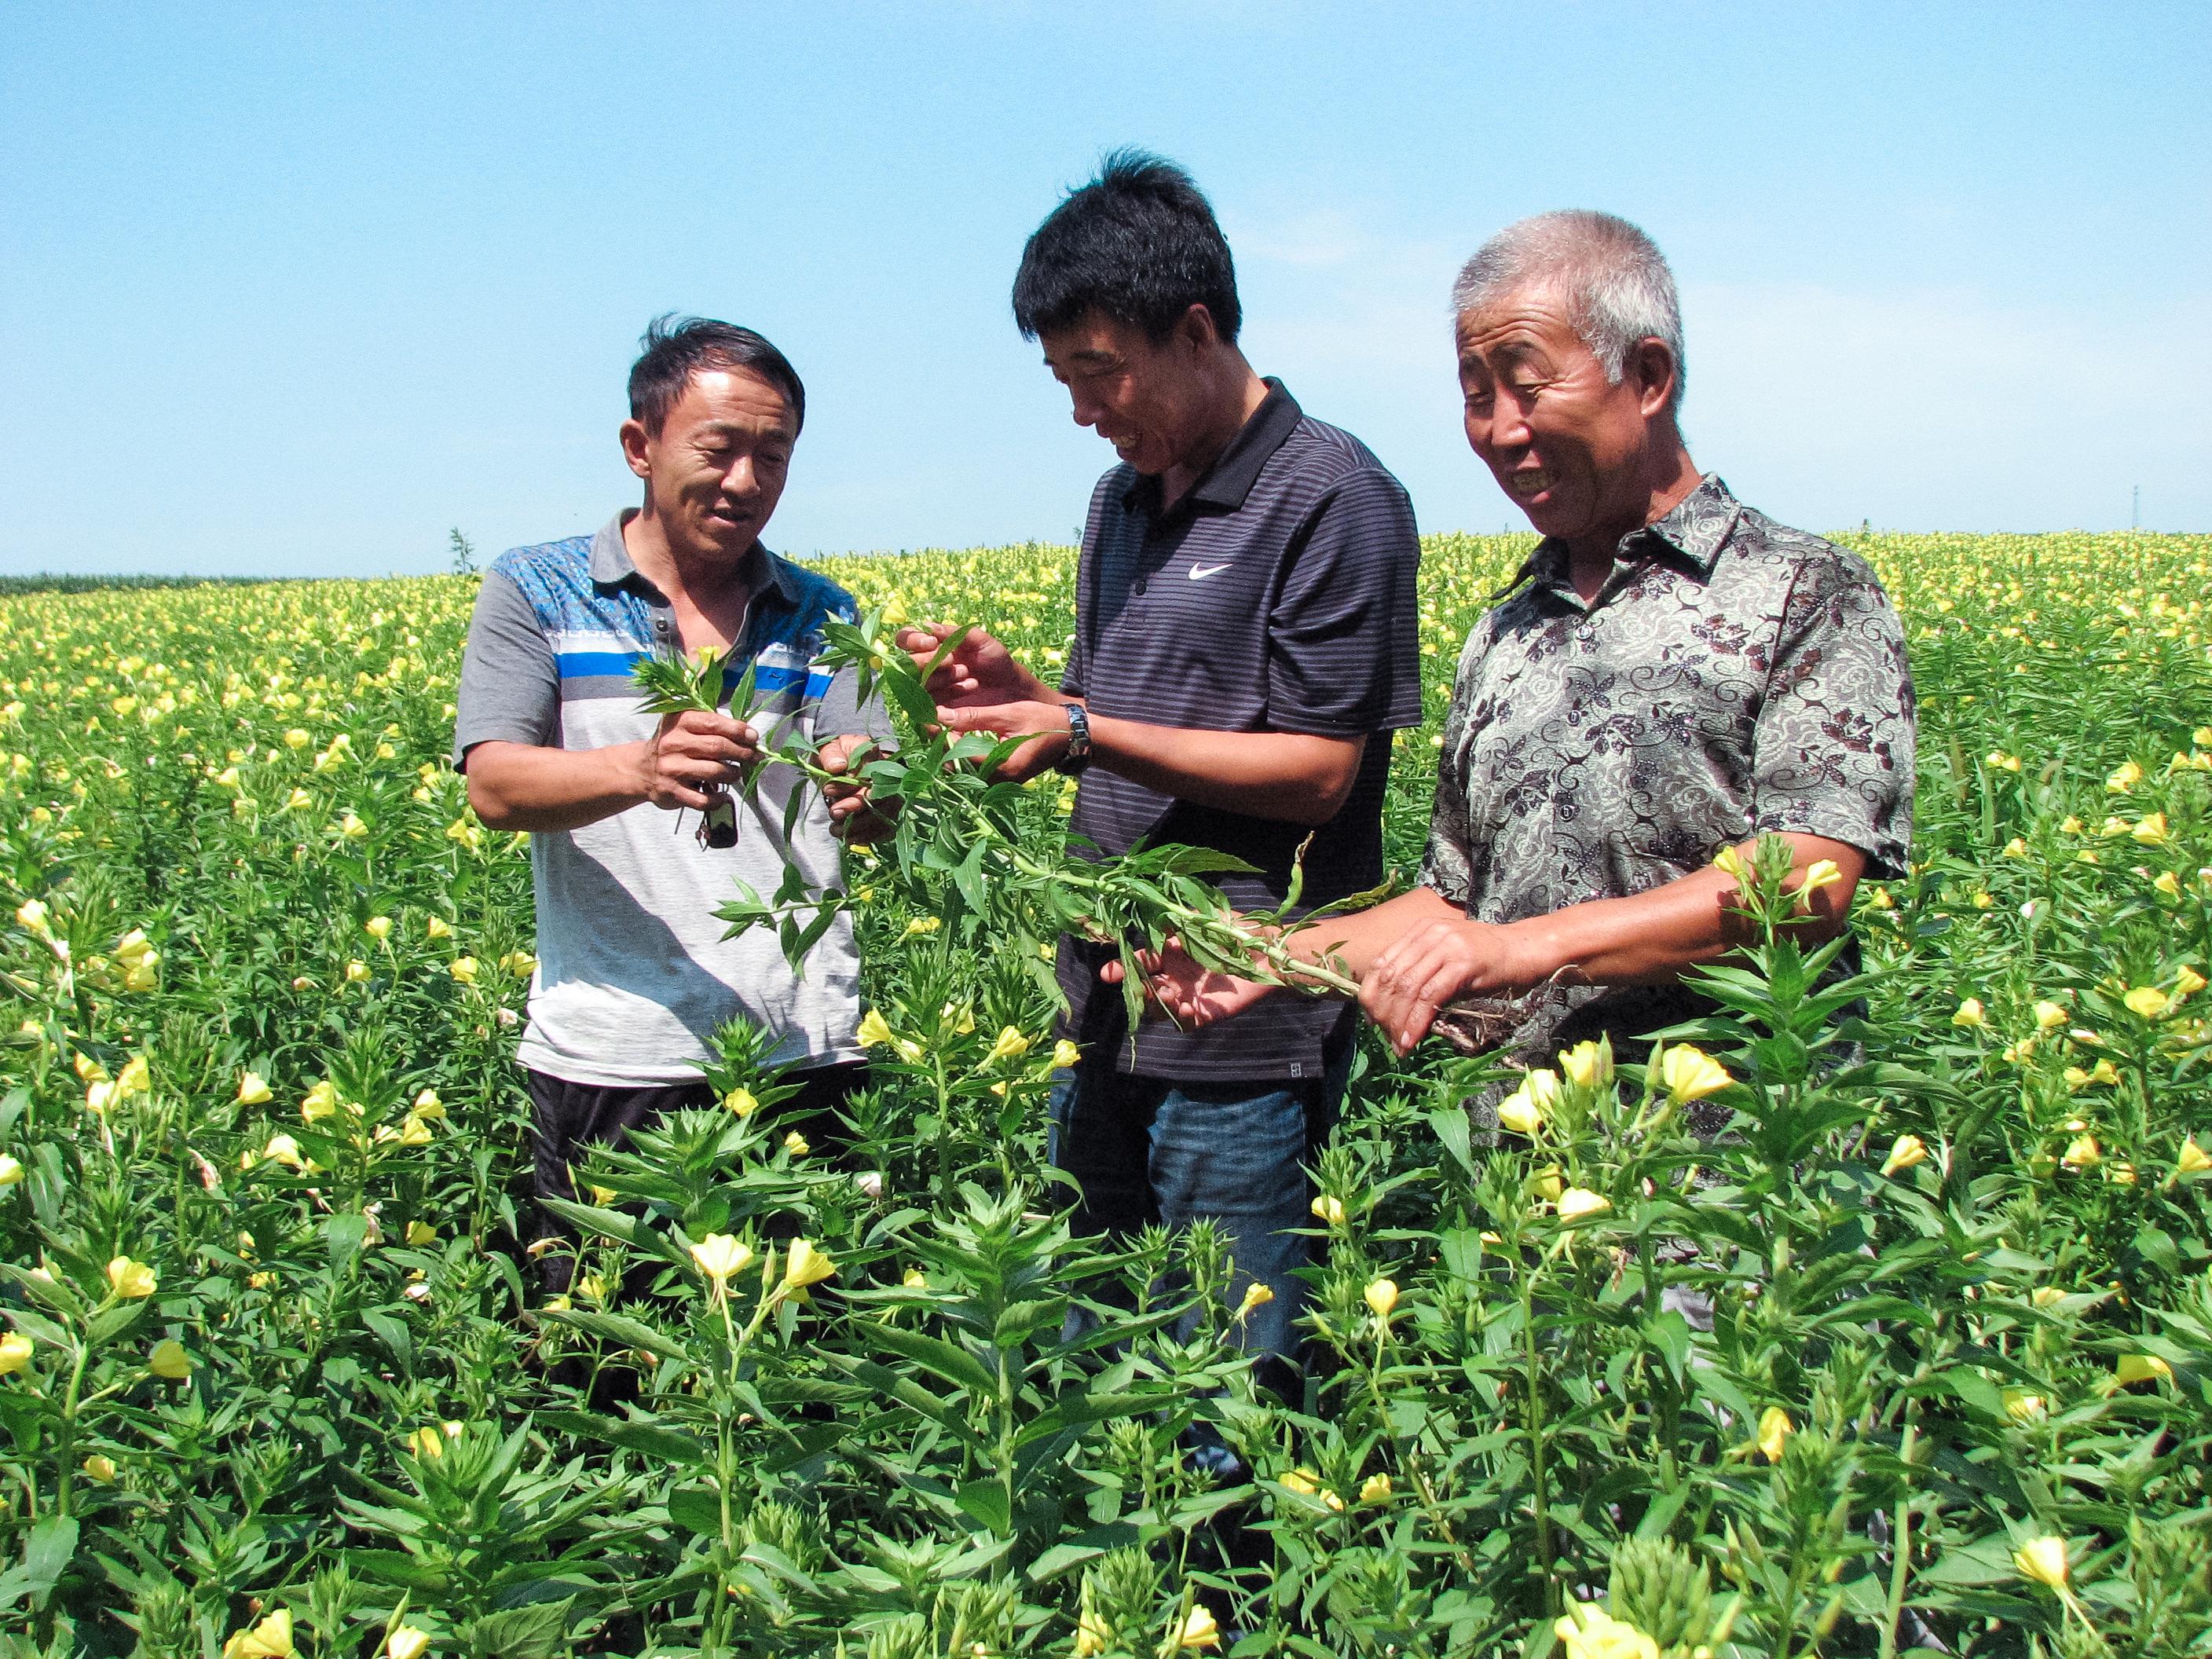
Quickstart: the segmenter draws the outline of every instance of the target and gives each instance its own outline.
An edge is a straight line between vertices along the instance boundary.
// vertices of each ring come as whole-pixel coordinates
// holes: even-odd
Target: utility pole
[[[2132,487],[2131,522],[2130,526],[2131,532],[2139,531],[2140,526],[2140,484]]]

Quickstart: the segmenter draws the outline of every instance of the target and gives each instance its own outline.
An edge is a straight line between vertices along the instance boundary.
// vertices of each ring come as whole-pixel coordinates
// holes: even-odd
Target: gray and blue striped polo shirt
[[[1312,834],[1304,864],[1304,904],[1322,903],[1376,886],[1383,876],[1382,816],[1394,730],[1419,726],[1422,714],[1415,580],[1420,549],[1411,504],[1401,485],[1356,437],[1305,416],[1279,381],[1269,380],[1269,395],[1192,489],[1163,512],[1158,480],[1119,465],[1103,477],[1091,500],[1077,578],[1078,629],[1061,687],[1101,714],[1163,726],[1233,732],[1279,732],[1368,739],[1352,790],[1341,810]],[[1069,939],[1060,949],[1059,981],[1070,1002],[1069,1030],[1085,1044],[1113,1043],[1120,1070],[1174,1080],[1264,1080],[1320,1077],[1323,1044],[1352,1016],[1345,1004],[1282,994],[1195,1032],[1147,1021],[1129,1044],[1119,995],[1098,986],[1099,951]],[[1258,867],[1255,874],[1223,876],[1218,884],[1241,909],[1280,905],[1307,827],[1196,805],[1093,766],[1082,777],[1070,828],[1106,854],[1125,853],[1139,840],[1218,848]]]
[[[849,921],[840,919],[795,975],[768,930],[727,940],[714,908],[735,896],[737,879],[770,895],[793,863],[811,886],[839,885],[839,849],[818,795],[803,809],[788,844],[781,833],[791,769],[767,768],[752,803],[739,802],[739,841],[732,849],[704,849],[689,831],[696,820],[643,803],[575,830],[532,836],[538,961],[519,1060],[532,1069],[585,1085],[629,1086],[696,1082],[714,1028],[738,1013],[780,1036],[774,1059],[815,1065],[858,1058],[858,957]],[[457,700],[455,764],[485,740],[583,750],[647,739],[659,722],[642,708],[631,666],[647,653],[673,653],[680,646],[670,605],[630,560],[622,538],[623,514],[597,533],[505,552],[488,569],[472,618]],[[751,558],[752,599],[732,683],[749,659],[764,700],[755,724],[817,738],[869,728],[852,703],[850,678],[816,666],[823,620],[856,616],[853,599],[838,585],[757,547]]]

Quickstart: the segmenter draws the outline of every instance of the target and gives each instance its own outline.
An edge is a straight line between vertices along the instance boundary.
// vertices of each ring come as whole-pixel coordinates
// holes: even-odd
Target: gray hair
[[[1573,209],[1548,212],[1519,221],[1491,237],[1463,267],[1451,289],[1455,316],[1532,288],[1553,291],[1565,301],[1572,327],[1603,367],[1609,384],[1619,385],[1640,341],[1655,337],[1665,344],[1674,360],[1675,377],[1670,410],[1679,405],[1686,378],[1680,308],[1674,277],[1661,252],[1642,229],[1614,215]]]

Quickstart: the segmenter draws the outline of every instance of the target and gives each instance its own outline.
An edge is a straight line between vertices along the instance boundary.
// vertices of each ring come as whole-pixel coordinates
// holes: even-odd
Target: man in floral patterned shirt
[[[1305,928],[1292,943],[1300,956],[1337,955],[1361,982],[1361,1004],[1402,1054],[1427,1035],[1443,1006],[1471,999],[1501,1011],[1504,1048],[1532,1064],[1603,1032],[1618,1046],[1705,1010],[1680,975],[1731,947],[1734,878],[1712,865],[1717,854],[1773,831],[1791,842],[1799,877],[1827,862],[1806,899],[1815,938],[1841,929],[1859,879],[1900,876],[1910,842],[1915,736],[1913,697],[1899,623],[1875,574],[1856,555],[1746,507],[1692,462],[1676,422],[1683,376],[1680,318],[1671,273],[1644,233],[1610,215],[1547,213],[1500,232],[1467,264],[1453,292],[1468,441],[1544,538],[1505,599],[1479,622],[1462,652],[1443,739],[1432,826],[1419,887],[1372,909]],[[1203,975],[1176,957],[1154,981],[1156,999],[1186,1021],[1216,1019],[1266,992],[1249,982]]]

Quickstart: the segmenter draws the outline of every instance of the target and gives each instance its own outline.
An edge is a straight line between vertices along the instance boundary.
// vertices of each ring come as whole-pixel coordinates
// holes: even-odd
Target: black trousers
[[[575,1198],[572,1164],[587,1146],[620,1143],[635,1129],[652,1127],[670,1111],[717,1107],[715,1094],[705,1081],[686,1085],[606,1086],[580,1084],[524,1068],[533,1112],[533,1191],[539,1202],[536,1234],[538,1239],[572,1237],[572,1231],[543,1207],[542,1200]],[[854,1091],[866,1085],[867,1068],[863,1061],[823,1066],[795,1074],[800,1091],[772,1108],[771,1120],[780,1129],[798,1131],[817,1153],[832,1155],[848,1145],[849,1135],[837,1115]],[[565,1290],[569,1262],[565,1251],[547,1254],[539,1265],[550,1291]]]

